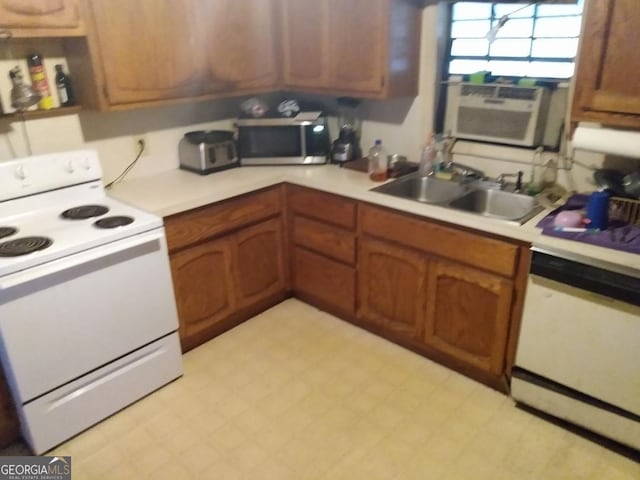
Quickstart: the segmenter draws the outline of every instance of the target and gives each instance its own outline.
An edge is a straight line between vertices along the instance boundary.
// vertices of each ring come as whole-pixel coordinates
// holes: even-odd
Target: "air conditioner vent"
[[[550,93],[548,89],[543,87],[524,87],[505,85],[462,84],[455,91],[460,93],[453,97],[452,115],[450,123],[453,135],[458,138],[532,147],[540,145],[543,138],[549,103]]]
[[[500,87],[497,95],[499,98],[512,99],[525,100],[534,101],[536,98],[537,88]]]
[[[472,96],[491,97],[495,96],[496,89],[497,87],[493,86],[483,85],[463,84],[461,90],[461,95],[466,96]]]

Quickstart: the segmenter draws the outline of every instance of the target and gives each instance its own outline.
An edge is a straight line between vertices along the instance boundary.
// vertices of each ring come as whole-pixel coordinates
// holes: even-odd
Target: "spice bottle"
[[[55,79],[55,83],[58,95],[59,101],[61,106],[71,106],[75,104],[75,99],[72,87],[71,81],[68,75],[64,73],[63,66],[64,65],[59,64],[55,65],[56,72]]]
[[[30,75],[34,89],[42,96],[38,104],[40,109],[47,110],[53,108],[53,99],[50,91],[46,74],[41,56],[37,54],[32,54],[27,57],[27,62]]]

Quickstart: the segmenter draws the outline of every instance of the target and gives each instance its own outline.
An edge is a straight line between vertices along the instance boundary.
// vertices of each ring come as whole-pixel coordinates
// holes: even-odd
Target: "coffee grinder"
[[[362,151],[359,143],[360,139],[361,121],[358,112],[359,101],[353,98],[347,97],[342,97],[337,99],[338,107],[338,115],[339,137],[333,142],[331,150],[331,162],[341,164],[348,161],[358,159],[362,157]]]

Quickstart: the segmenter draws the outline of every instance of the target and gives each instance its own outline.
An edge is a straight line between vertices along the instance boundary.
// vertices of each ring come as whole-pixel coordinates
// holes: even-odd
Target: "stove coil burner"
[[[52,240],[46,237],[31,236],[29,237],[22,237],[0,243],[0,257],[12,257],[24,255],[49,247],[53,242]]]
[[[101,205],[81,205],[83,206],[74,207],[63,212],[62,212],[61,216],[65,218],[75,220],[82,219],[86,219],[98,216],[103,215],[109,211],[108,207]]]
[[[112,228],[116,228],[122,226],[127,225],[133,222],[135,220],[131,217],[127,216],[112,216],[110,217],[106,217],[96,221],[94,225],[99,228],[106,228],[104,229]]]
[[[0,239],[3,238],[10,236],[14,234],[18,231],[17,228],[5,226],[0,226]]]

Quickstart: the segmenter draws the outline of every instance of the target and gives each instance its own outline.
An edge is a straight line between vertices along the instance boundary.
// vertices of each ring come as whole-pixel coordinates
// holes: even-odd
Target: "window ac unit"
[[[459,86],[459,94],[453,97],[454,104],[452,122],[452,133],[457,138],[483,141],[529,147],[537,146],[542,144],[549,103],[550,91],[544,87],[525,87],[489,84],[483,85],[466,83]]]

